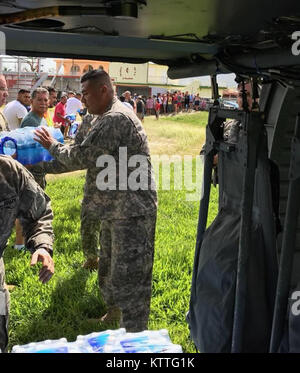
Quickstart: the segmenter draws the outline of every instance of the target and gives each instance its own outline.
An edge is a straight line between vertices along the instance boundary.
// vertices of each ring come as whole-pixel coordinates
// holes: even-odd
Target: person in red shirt
[[[158,98],[155,99],[155,103],[154,105],[156,118],[157,120],[159,119],[160,109],[161,106],[160,99]]]
[[[67,94],[62,94],[60,101],[56,106],[55,108],[55,112],[53,118],[54,123],[57,123],[61,125],[60,128],[62,133],[66,138],[67,134],[68,128],[71,122],[68,118],[65,118],[66,114],[66,105],[68,97]]]
[[[176,91],[173,96],[173,105],[175,113],[176,115],[178,111],[178,96],[177,91]]]

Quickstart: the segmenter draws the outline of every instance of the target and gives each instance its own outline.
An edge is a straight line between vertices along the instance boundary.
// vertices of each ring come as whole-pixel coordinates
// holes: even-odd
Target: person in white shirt
[[[66,115],[76,115],[78,111],[83,109],[83,106],[81,100],[81,94],[77,92],[75,97],[71,97],[67,100],[66,109]]]
[[[26,106],[30,106],[31,102],[30,100],[31,98],[30,91],[25,89],[21,89],[18,93],[17,99],[7,104],[3,110],[3,113],[8,123],[9,130],[14,130],[21,127],[20,126],[20,125],[23,119],[28,113]]]
[[[125,101],[125,97],[124,96],[120,96],[120,100],[123,104],[125,106],[131,110],[133,111],[134,110],[131,104]]]

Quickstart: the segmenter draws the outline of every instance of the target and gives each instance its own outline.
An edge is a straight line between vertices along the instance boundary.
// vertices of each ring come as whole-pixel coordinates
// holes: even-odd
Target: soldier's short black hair
[[[81,79],[81,83],[82,83],[89,80],[97,81],[102,84],[112,85],[110,77],[108,73],[101,69],[95,69],[90,71],[89,71],[82,76]]]

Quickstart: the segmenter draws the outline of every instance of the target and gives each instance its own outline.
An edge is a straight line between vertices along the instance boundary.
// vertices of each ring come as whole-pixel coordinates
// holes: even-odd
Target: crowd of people
[[[76,93],[70,90],[68,93],[62,92],[60,94],[60,99],[58,103],[57,100],[58,92],[52,87],[41,87],[36,89],[31,93],[26,89],[20,89],[15,100],[8,103],[3,109],[3,114],[7,122],[7,126],[9,131],[28,126],[37,127],[43,125],[60,128],[65,138],[68,136],[68,130],[71,123],[79,112],[81,114],[85,111],[81,99],[81,93]]]
[[[82,102],[82,93],[70,91],[68,92],[58,92],[52,87],[42,87],[34,90],[32,93],[26,89],[20,89],[15,100],[8,103],[4,108],[2,112],[6,120],[9,130],[14,130],[21,127],[46,125],[61,129],[64,138],[68,138],[69,129],[71,124],[76,118],[79,113],[82,117],[87,111]],[[199,96],[199,94],[192,94],[188,92],[175,91],[174,93],[167,92],[147,97],[135,94],[132,96],[130,91],[125,91],[119,98],[124,105],[133,110],[140,120],[143,121],[145,116],[155,115],[158,120],[160,115],[183,112],[194,110],[205,110],[207,107],[207,101]]]
[[[208,106],[208,101],[205,99],[200,97],[199,93],[193,94],[188,92],[176,91],[173,93],[169,92],[165,93],[160,93],[148,97],[135,94],[131,95],[131,91],[125,91],[120,97],[120,99],[127,107],[129,103],[132,108],[139,118],[139,119],[143,121],[145,115],[155,115],[158,120],[160,115],[177,114],[180,112],[188,112],[194,110],[196,111],[201,110],[206,110]]]

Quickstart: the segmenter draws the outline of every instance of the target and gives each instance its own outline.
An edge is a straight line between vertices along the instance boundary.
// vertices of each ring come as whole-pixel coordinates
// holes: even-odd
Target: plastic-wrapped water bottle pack
[[[12,156],[17,160],[24,165],[33,164],[43,161],[49,161],[53,158],[48,151],[41,146],[38,142],[34,140],[35,137],[34,132],[37,128],[39,129],[42,127],[26,127],[24,128],[19,128],[15,130],[9,132],[5,131],[1,132],[0,137],[0,154],[3,154]],[[64,142],[63,136],[60,130],[50,127],[46,127],[52,136],[58,141],[62,143]]]
[[[147,330],[142,332],[134,333],[127,333],[125,328],[114,330],[109,330],[101,332],[96,332],[86,335],[78,335],[75,342],[68,342],[65,337],[57,340],[47,340],[40,342],[35,342],[24,345],[17,345],[12,348],[12,353],[182,353],[182,349],[180,345],[176,345],[171,342],[167,330],[163,329],[156,331]]]

